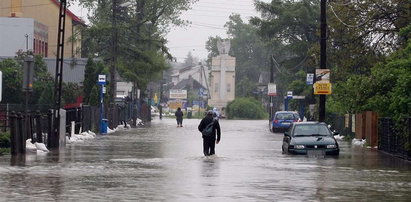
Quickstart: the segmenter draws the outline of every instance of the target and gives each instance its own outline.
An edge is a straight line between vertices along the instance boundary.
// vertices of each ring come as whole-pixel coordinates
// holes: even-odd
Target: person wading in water
[[[213,117],[214,114],[212,110],[208,110],[206,117],[202,119],[198,127],[198,131],[202,132],[203,144],[203,152],[205,156],[215,155],[215,144],[219,144],[221,136],[221,131],[220,126],[218,120]],[[207,135],[204,134],[204,130],[206,129],[209,124],[212,124],[212,129],[211,134]],[[217,138],[216,140],[216,136],[217,134]]]
[[[183,113],[180,107],[179,107],[175,113],[176,118],[177,122],[177,127],[184,127],[182,126],[183,118]]]

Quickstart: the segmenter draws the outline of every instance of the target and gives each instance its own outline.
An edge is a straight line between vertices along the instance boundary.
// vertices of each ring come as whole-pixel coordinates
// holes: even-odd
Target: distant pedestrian
[[[211,135],[202,135],[203,141],[203,152],[205,156],[215,155],[215,144],[219,144],[221,136],[221,131],[220,126],[218,120],[213,117],[214,114],[212,110],[208,110],[207,113],[206,117],[202,119],[197,129],[201,132],[207,128],[207,126],[211,124],[212,128],[212,130]],[[217,138],[216,140],[216,136],[217,134]]]
[[[182,125],[183,119],[183,115],[184,115],[180,107],[179,107],[175,113],[176,118],[177,122],[177,127],[183,127]]]
[[[218,120],[220,117],[221,116],[217,108],[214,107],[213,110],[213,115],[214,119]]]

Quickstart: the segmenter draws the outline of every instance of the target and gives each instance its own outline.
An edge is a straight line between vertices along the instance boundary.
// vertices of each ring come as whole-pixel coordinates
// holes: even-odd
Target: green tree
[[[10,59],[6,59],[0,62],[0,71],[2,71],[3,77],[3,82],[2,87],[3,85],[2,102],[5,103],[22,103],[23,99],[22,86],[22,80],[23,74],[22,67],[18,64],[16,60]]]
[[[98,79],[98,75],[100,74],[104,74],[108,71],[104,64],[101,62],[94,62],[93,59],[89,58],[86,65],[85,70],[85,79],[83,83],[83,89],[84,103],[89,104],[92,96],[96,96],[96,95],[92,93],[92,89],[96,86],[98,87],[97,81]]]
[[[346,112],[355,113],[366,110],[370,110],[378,112],[380,116],[394,117],[398,119],[411,115],[411,95],[409,90],[411,86],[410,77],[411,79],[411,42],[409,42],[408,46],[395,52],[389,57],[382,62],[378,63],[371,68],[370,76],[366,75],[351,75],[346,81],[337,83],[334,96],[335,97],[335,101],[339,106],[343,106]]]
[[[264,110],[262,106],[258,101],[253,98],[237,98],[228,104],[226,109],[227,113],[227,118],[232,119],[264,119],[268,117],[267,113]]]
[[[93,96],[90,96],[89,104],[92,106],[99,106],[100,102],[99,104],[99,88],[96,84],[95,87],[94,85],[91,91],[91,95]]]
[[[91,28],[85,30],[85,43],[87,43],[88,51],[91,56],[98,55],[108,61],[112,60],[113,54],[112,33],[115,31],[118,35],[118,47],[117,59],[118,63],[116,65],[121,76],[128,81],[132,82],[135,86],[140,88],[144,91],[148,82],[154,79],[159,79],[162,71],[168,68],[166,59],[173,59],[166,46],[166,40],[164,37],[168,30],[170,25],[181,25],[185,23],[179,16],[182,11],[189,9],[192,3],[196,2],[196,0],[139,0],[127,1],[133,3],[128,7],[117,7],[114,11],[116,14],[113,19],[112,0],[80,0],[81,4],[94,9],[95,14],[90,20],[92,24]],[[118,5],[126,1],[117,0]],[[116,27],[112,27],[114,19],[116,22]]]
[[[191,52],[192,51],[188,52],[187,57],[185,59],[184,64],[187,66],[194,66],[198,63],[198,59],[193,56]]]
[[[63,83],[62,101],[63,105],[71,103],[76,103],[78,97],[82,95],[82,90],[78,84],[69,82],[70,83]]]
[[[48,83],[43,83],[43,89],[37,103],[41,105],[46,105],[53,106],[54,104],[54,100],[53,93],[51,93],[54,89],[54,83],[50,82],[46,82]]]

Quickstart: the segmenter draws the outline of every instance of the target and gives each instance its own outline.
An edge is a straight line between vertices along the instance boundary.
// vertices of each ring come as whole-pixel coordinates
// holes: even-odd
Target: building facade
[[[56,58],[57,44],[59,16],[59,6],[60,4],[58,0],[0,0],[0,17],[17,18],[31,18],[41,25],[37,27],[45,26],[43,28],[48,27],[47,38],[49,39],[40,41],[34,41],[40,35],[36,35],[33,31],[29,37],[33,39],[33,44],[34,44],[31,50],[36,51],[47,49],[47,57]],[[81,58],[81,37],[80,33],[81,27],[85,26],[84,22],[70,11],[66,10],[65,31],[65,37],[64,58]],[[45,41],[47,41],[47,45],[46,47]],[[19,24],[14,25],[19,27]],[[4,32],[3,28],[1,32]]]
[[[17,52],[22,51],[30,50],[34,52],[34,54],[41,55],[44,57],[48,57],[48,49],[49,45],[48,40],[48,27],[45,25],[31,18],[8,18],[0,17],[0,36],[0,56],[12,57],[16,55]]]

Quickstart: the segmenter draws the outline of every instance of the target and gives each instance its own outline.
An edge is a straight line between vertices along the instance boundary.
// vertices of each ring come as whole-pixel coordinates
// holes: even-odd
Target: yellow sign
[[[154,103],[158,103],[158,98],[156,93],[155,93],[154,97],[153,100],[154,98]]]
[[[314,94],[317,95],[328,95],[332,93],[332,88],[330,87],[332,87],[331,83],[314,83]]]
[[[182,102],[170,102],[169,100],[168,104],[170,109],[174,109],[175,111],[178,107],[182,108],[183,104]]]

